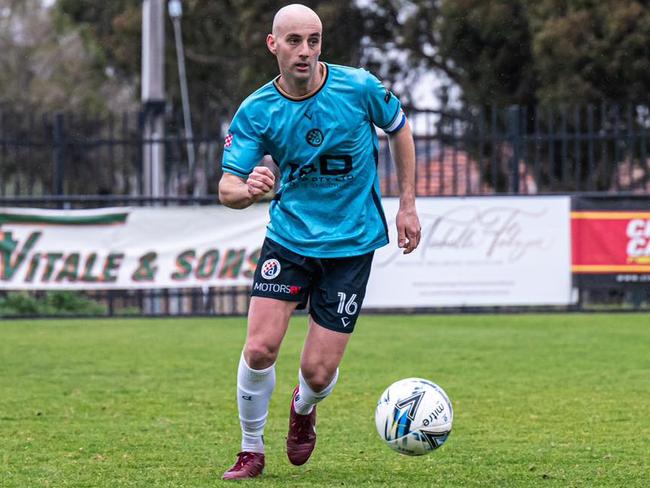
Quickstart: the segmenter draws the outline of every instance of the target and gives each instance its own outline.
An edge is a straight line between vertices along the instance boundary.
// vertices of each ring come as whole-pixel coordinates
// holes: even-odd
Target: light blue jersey
[[[223,170],[246,179],[265,154],[269,154],[279,167],[282,175],[279,190],[270,208],[270,222],[267,228],[267,236],[292,251],[307,257],[324,258],[353,256],[367,253],[388,244],[386,220],[381,206],[379,179],[377,169],[379,145],[375,125],[390,133],[398,132],[406,122],[399,100],[380,83],[378,79],[365,70],[326,64],[325,80],[319,90],[306,98],[294,99],[281,92],[273,80],[249,96],[241,105],[232,122],[226,141],[222,164]]]

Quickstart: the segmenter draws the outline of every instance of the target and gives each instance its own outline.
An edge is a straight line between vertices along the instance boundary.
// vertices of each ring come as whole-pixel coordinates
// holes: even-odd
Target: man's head
[[[277,58],[281,75],[287,82],[301,84],[308,83],[315,78],[318,67],[318,59],[321,51],[322,31],[322,24],[317,14],[311,9],[301,4],[291,4],[280,9],[276,14],[273,22],[272,33],[267,36],[267,47]]]

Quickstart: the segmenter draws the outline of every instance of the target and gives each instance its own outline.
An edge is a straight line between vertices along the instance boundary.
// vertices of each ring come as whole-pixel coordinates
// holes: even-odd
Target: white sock
[[[263,433],[268,413],[269,402],[275,386],[275,364],[262,370],[251,369],[247,364],[242,353],[239,364],[237,382],[237,398],[242,435],[242,451],[264,453]]]
[[[315,405],[331,394],[337,382],[339,374],[339,371],[337,367],[334,377],[326,388],[319,392],[314,392],[305,379],[300,369],[299,372],[299,389],[294,402],[294,408],[296,412],[301,415],[306,415],[310,413]]]

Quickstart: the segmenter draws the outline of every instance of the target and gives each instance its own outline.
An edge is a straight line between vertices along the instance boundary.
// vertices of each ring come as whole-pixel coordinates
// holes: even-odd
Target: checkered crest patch
[[[226,136],[224,142],[224,147],[227,148],[231,147],[234,138],[233,134],[229,132]]]

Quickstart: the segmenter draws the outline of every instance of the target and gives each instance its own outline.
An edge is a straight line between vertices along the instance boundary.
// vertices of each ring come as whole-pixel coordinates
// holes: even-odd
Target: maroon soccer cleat
[[[259,476],[263,471],[265,463],[265,457],[263,453],[249,452],[241,452],[237,454],[238,458],[234,465],[228,470],[224,474],[222,478],[225,480],[234,480],[252,478]]]
[[[297,414],[294,407],[294,403],[299,387],[297,386],[294,390],[291,403],[289,423],[289,430],[287,440],[287,454],[291,463],[297,466],[302,465],[309,459],[315,447],[316,441],[316,431],[315,427],[316,419],[316,406],[314,406],[310,414],[304,415]]]

